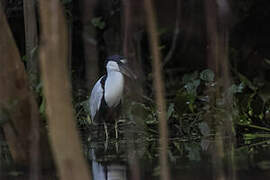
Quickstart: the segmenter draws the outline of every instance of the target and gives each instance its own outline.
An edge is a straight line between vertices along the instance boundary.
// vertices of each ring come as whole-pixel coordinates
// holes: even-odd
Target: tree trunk
[[[144,27],[144,20],[143,1],[141,0],[134,1],[130,0],[123,0],[122,3],[123,1],[124,16],[122,17],[123,25],[124,38],[123,39],[123,53],[124,55],[132,65],[132,68],[136,70],[137,75],[143,74],[142,72],[141,63],[140,58],[141,60],[141,54],[139,54],[141,46],[142,35],[142,31]]]
[[[40,51],[40,60],[43,84],[44,86],[44,91],[47,103],[46,110],[48,121],[48,126],[50,133],[50,137],[55,159],[59,173],[60,179],[67,180],[87,180],[91,179],[87,165],[84,159],[78,134],[76,131],[76,127],[71,100],[71,90],[68,78],[67,61],[67,28],[63,12],[59,1],[51,0],[39,0],[40,8],[42,40],[42,45]]]
[[[38,150],[41,145],[42,157],[41,162],[46,163],[44,166],[51,166],[50,162],[49,146],[46,137],[45,131],[40,131],[39,122],[40,118],[38,108],[33,95],[29,89],[29,85],[27,81],[27,76],[17,48],[5,16],[0,5],[0,52],[1,56],[0,61],[0,80],[1,84],[0,89],[0,107],[2,111],[4,110],[8,115],[9,121],[4,124],[3,128],[7,142],[9,146],[13,159],[17,165],[26,167],[30,165],[30,163],[38,163],[40,158]],[[36,152],[32,152],[32,150],[37,150]]]
[[[94,12],[97,3],[96,0],[88,1],[90,0],[83,0],[79,2],[78,2],[80,6],[79,7],[81,10],[81,19],[83,28],[82,37],[84,53],[85,69],[85,76],[87,88],[92,88],[97,79],[99,74],[98,73],[98,52],[97,47],[96,32],[95,28],[91,23],[91,21],[94,17]]]

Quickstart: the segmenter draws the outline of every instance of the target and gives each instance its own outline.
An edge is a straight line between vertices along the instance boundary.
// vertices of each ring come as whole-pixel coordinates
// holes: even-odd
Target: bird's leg
[[[109,139],[108,130],[106,123],[104,121],[104,127],[106,140],[108,140]]]
[[[109,149],[108,148],[108,141],[109,137],[107,125],[104,121],[104,123],[105,137],[105,150]]]
[[[105,151],[107,151],[108,147],[108,139],[106,137],[104,145]]]
[[[119,153],[119,142],[117,140],[115,145],[116,149],[116,152]]]
[[[118,121],[115,121],[115,138],[118,139]]]

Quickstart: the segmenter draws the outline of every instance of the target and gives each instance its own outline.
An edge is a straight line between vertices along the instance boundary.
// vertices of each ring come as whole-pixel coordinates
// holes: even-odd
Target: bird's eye
[[[125,59],[121,59],[120,62],[124,64],[126,64],[127,60]]]

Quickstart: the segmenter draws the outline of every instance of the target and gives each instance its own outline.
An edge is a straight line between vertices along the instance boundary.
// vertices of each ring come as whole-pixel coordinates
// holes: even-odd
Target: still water
[[[260,180],[270,179],[270,155],[269,150],[270,140],[264,139],[255,141],[257,143],[244,144],[234,149],[233,163],[226,163],[232,152],[226,153],[220,167],[224,170],[222,171],[216,167],[220,159],[215,159],[213,153],[215,153],[210,141],[206,142],[196,139],[171,139],[169,152],[170,172],[172,180],[183,179],[191,180],[202,179],[219,179],[219,173],[223,172],[224,179],[234,179],[229,170],[233,165],[235,174],[235,179],[244,180]],[[87,159],[89,163],[89,171],[91,169],[93,180],[124,180],[135,179],[152,180],[159,179],[160,171],[158,160],[158,139],[121,138],[121,140],[111,139],[109,142],[90,139],[83,147]],[[0,180],[20,180],[29,179],[29,174],[20,170],[9,169],[2,166],[4,160],[1,160]],[[40,174],[40,179],[52,180],[57,179],[55,173],[47,171]]]
[[[182,141],[183,146],[179,146],[184,149],[182,153],[170,149],[169,156],[171,175],[171,179],[188,179],[192,180],[197,179],[220,179],[219,173],[223,172],[224,179],[234,179],[229,169],[233,166],[234,168],[235,179],[266,179],[270,178],[270,155],[268,146],[270,142],[264,139],[260,145],[261,146],[245,145],[235,148],[233,158],[233,165],[228,163],[227,158],[231,156],[231,152],[226,153],[223,162],[221,162],[224,171],[221,171],[216,167],[218,160],[213,157],[213,148],[211,151],[211,140],[207,148],[203,147],[201,141],[196,142]],[[158,155],[155,150],[151,149],[144,142],[140,145],[136,144],[130,145],[127,141],[117,142],[106,144],[103,144],[103,148],[102,148],[96,144],[94,147],[89,149],[88,155],[94,180],[115,180],[140,179],[150,180],[159,179],[160,171],[158,163]],[[157,141],[152,143],[157,145]]]

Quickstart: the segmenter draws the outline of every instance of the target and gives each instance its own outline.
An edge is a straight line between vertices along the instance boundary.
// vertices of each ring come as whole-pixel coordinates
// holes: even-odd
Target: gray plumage
[[[101,77],[94,86],[94,88],[92,90],[90,98],[90,111],[91,119],[94,120],[94,118],[96,114],[96,113],[100,107],[103,95],[103,91],[104,91],[101,85],[101,79],[104,77]]]

